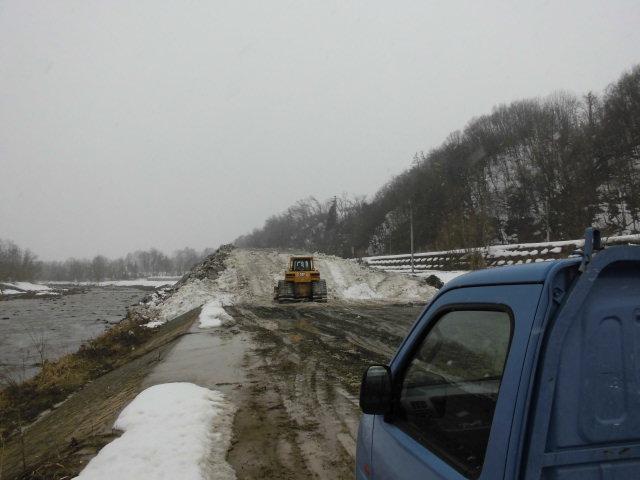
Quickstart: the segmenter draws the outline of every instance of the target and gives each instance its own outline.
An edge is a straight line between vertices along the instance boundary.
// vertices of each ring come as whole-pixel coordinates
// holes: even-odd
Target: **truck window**
[[[297,271],[310,271],[311,269],[311,261],[308,259],[297,259],[292,262],[293,266],[292,270]]]
[[[469,478],[477,478],[481,472],[500,385],[510,343],[512,326],[510,315],[504,311],[470,310],[463,311],[455,310],[443,315],[425,337],[406,368],[396,408],[398,426],[452,466]]]

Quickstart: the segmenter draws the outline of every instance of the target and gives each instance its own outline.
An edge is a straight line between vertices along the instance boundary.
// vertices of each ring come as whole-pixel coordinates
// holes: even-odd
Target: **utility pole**
[[[412,203],[410,199],[409,201],[410,215],[410,237],[411,259],[411,273],[413,274],[415,273],[414,264],[414,237],[413,220],[413,216]]]

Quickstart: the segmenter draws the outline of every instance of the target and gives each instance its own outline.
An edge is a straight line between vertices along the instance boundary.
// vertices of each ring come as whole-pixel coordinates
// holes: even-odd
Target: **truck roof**
[[[445,285],[444,290],[463,287],[489,285],[511,284],[534,283],[543,283],[552,269],[580,263],[580,258],[569,258],[571,259],[556,260],[520,265],[505,266],[485,269],[471,272],[454,278]]]

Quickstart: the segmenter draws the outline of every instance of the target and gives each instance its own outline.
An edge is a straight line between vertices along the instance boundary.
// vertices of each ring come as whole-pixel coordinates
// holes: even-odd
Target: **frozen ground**
[[[122,431],[122,435],[104,447],[77,478],[83,480],[137,480],[145,478],[157,480],[174,480],[235,479],[235,473],[225,459],[230,442],[234,407],[227,401],[222,393],[189,383],[169,383],[152,386],[140,393],[120,414],[114,425],[114,429]]]

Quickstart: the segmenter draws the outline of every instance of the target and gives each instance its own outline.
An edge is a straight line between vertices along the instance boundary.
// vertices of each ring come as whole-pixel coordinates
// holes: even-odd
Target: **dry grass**
[[[77,353],[66,355],[55,361],[44,361],[40,372],[32,378],[20,383],[5,378],[5,387],[0,392],[0,437],[7,439],[32,421],[41,413],[51,408],[88,382],[106,373],[136,357],[136,348],[146,342],[154,334],[153,330],[141,326],[149,320],[132,310],[124,320],[96,338],[81,346]]]

